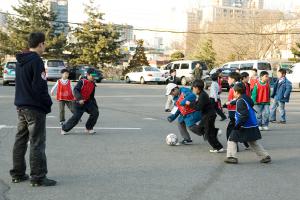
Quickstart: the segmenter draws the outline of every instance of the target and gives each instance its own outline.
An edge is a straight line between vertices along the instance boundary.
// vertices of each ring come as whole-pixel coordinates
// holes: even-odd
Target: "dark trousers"
[[[92,130],[96,123],[99,115],[98,107],[95,101],[89,101],[82,105],[81,105],[77,103],[74,104],[74,108],[75,108],[73,115],[62,127],[62,131],[63,130],[67,132],[69,131],[76,126],[84,113],[85,112],[89,113],[89,117],[86,123],[86,129],[88,130]]]
[[[17,132],[13,149],[13,169],[9,170],[12,177],[16,178],[24,176],[26,171],[26,167],[25,154],[26,154],[28,141],[30,141],[30,157],[29,155],[31,172],[30,174],[32,180],[40,180],[46,177],[47,172],[47,161],[45,151],[46,143],[46,114],[41,112],[29,109],[18,109],[18,119]]]
[[[59,101],[59,108],[60,118],[60,122],[64,122],[65,120],[65,105],[67,105],[67,106],[72,113],[74,113],[74,111],[73,102],[71,101],[66,101],[63,100]]]
[[[223,111],[221,107],[221,101],[222,100],[218,99],[218,102],[214,102],[216,101],[212,98],[210,100],[214,103],[214,107],[216,112],[222,119],[226,119],[226,116]]]
[[[231,133],[235,126],[235,118],[233,117],[229,117],[230,120],[228,124],[226,133],[227,139],[228,142],[228,139]],[[244,146],[248,148],[249,146],[250,145],[246,142],[242,143],[244,144]]]
[[[179,131],[182,137],[182,138],[190,140],[191,138],[186,126],[186,125],[183,121],[182,123],[178,123],[178,125]],[[188,129],[197,135],[202,136],[203,134],[200,126],[195,124],[195,125],[188,127]]]
[[[219,129],[215,128],[215,126],[216,114],[212,114],[208,115],[204,115],[201,120],[201,124],[199,125],[203,126],[204,130],[204,138],[208,140],[209,143],[214,149],[219,150],[223,148],[223,145],[219,142],[217,134]]]

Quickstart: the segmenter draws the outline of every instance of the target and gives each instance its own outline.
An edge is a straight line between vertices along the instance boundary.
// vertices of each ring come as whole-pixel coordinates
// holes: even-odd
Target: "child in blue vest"
[[[257,113],[257,118],[260,132],[261,131],[268,131],[269,129],[268,124],[269,126],[270,106],[270,92],[269,75],[267,71],[262,71],[260,74],[260,79],[256,82],[252,91],[252,93],[251,97],[255,105],[255,109]]]
[[[192,91],[191,89],[185,88],[184,87],[180,88],[175,84],[173,83],[169,83],[166,88],[166,95],[172,95],[173,97],[173,101],[175,102],[174,107],[172,111],[172,115],[171,115],[167,118],[169,122],[173,122],[178,116],[178,127],[181,135],[183,139],[181,142],[183,144],[191,144],[192,140],[188,131],[187,132],[187,127],[193,132],[198,135],[201,136],[203,135],[202,130],[199,125],[196,124],[201,120],[201,116],[200,112],[193,109],[188,105],[186,105],[187,100],[188,101],[192,103],[196,102],[196,96]]]
[[[261,134],[258,128],[258,125],[254,109],[253,108],[254,104],[252,100],[245,94],[245,88],[241,83],[237,83],[234,87],[234,95],[237,100],[236,103],[235,122],[235,126],[230,135],[227,144],[227,157],[224,162],[231,164],[238,164],[237,153],[237,142],[247,142],[255,153],[262,158],[260,162],[263,163],[267,163],[271,162],[271,157],[261,145],[257,143],[257,140],[261,139]]]

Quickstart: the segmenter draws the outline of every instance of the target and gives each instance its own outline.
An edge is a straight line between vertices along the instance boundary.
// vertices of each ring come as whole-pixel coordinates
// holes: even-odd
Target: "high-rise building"
[[[69,27],[67,21],[68,23],[68,0],[44,0],[46,5],[49,7],[50,11],[51,11],[56,15],[56,19],[54,23],[56,33],[60,33],[64,32],[66,36],[68,33]]]

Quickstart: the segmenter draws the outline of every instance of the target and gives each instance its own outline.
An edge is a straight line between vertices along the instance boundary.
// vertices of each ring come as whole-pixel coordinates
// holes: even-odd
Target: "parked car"
[[[292,68],[287,70],[287,74],[286,76],[288,80],[292,82],[292,88],[295,89],[300,89],[300,63],[295,63],[292,67]]]
[[[46,73],[47,80],[57,80],[61,78],[61,70],[65,68],[66,68],[63,60],[60,60],[53,59],[49,60],[44,60],[44,62]]]
[[[222,78],[221,79],[221,85],[223,89],[224,87],[227,91],[231,88],[230,87],[228,83],[228,77],[230,73],[235,71],[235,69],[231,68],[215,68],[211,70],[209,74],[210,76],[206,78],[204,79],[205,85],[205,89],[208,89],[211,85],[212,80],[211,79],[210,77],[213,73],[221,73]]]
[[[125,76],[125,80],[127,83],[134,82],[139,82],[142,84],[146,84],[144,83],[150,82],[165,83],[166,81],[166,79],[164,75],[158,68],[147,66],[143,66],[138,70],[134,72],[127,73]]]
[[[13,62],[8,62],[3,65],[3,85],[7,85],[11,82],[15,82],[16,74],[15,76],[16,65],[16,61],[11,61]]]
[[[244,72],[248,72],[251,76],[251,69],[257,69],[257,71],[258,75],[259,75],[261,71],[266,71],[269,73],[269,77],[273,77],[272,69],[271,66],[270,62],[263,60],[247,60],[243,61],[237,61],[226,63],[221,67],[224,68],[229,68],[237,70],[239,70],[240,73]]]
[[[69,70],[70,71],[69,78],[71,80],[80,80],[82,78],[86,78],[86,74],[88,69],[90,68],[94,68],[97,75],[98,76],[94,77],[96,82],[99,83],[104,79],[102,72],[100,70],[88,65],[75,65],[77,66],[70,67]]]
[[[163,70],[161,70],[164,74],[168,74],[171,68],[176,70],[176,75],[179,79],[181,84],[184,85],[186,85],[193,81],[193,74],[192,76],[193,70],[194,70],[197,63],[199,63],[203,72],[203,76],[202,79],[205,79],[206,76],[207,78],[208,68],[206,64],[207,63],[197,60],[182,60],[178,61],[175,61],[170,63],[165,66]]]

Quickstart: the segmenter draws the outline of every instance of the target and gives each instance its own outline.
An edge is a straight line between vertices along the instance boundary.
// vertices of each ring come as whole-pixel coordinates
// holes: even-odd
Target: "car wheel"
[[[100,83],[101,83],[101,81],[103,80],[99,79],[95,82]]]
[[[131,82],[129,77],[127,76],[125,79],[126,83],[130,83]]]
[[[140,82],[141,84],[145,84],[146,83],[143,77],[141,77]]]
[[[185,77],[182,77],[181,80],[181,85],[186,86],[187,85],[187,81]]]

